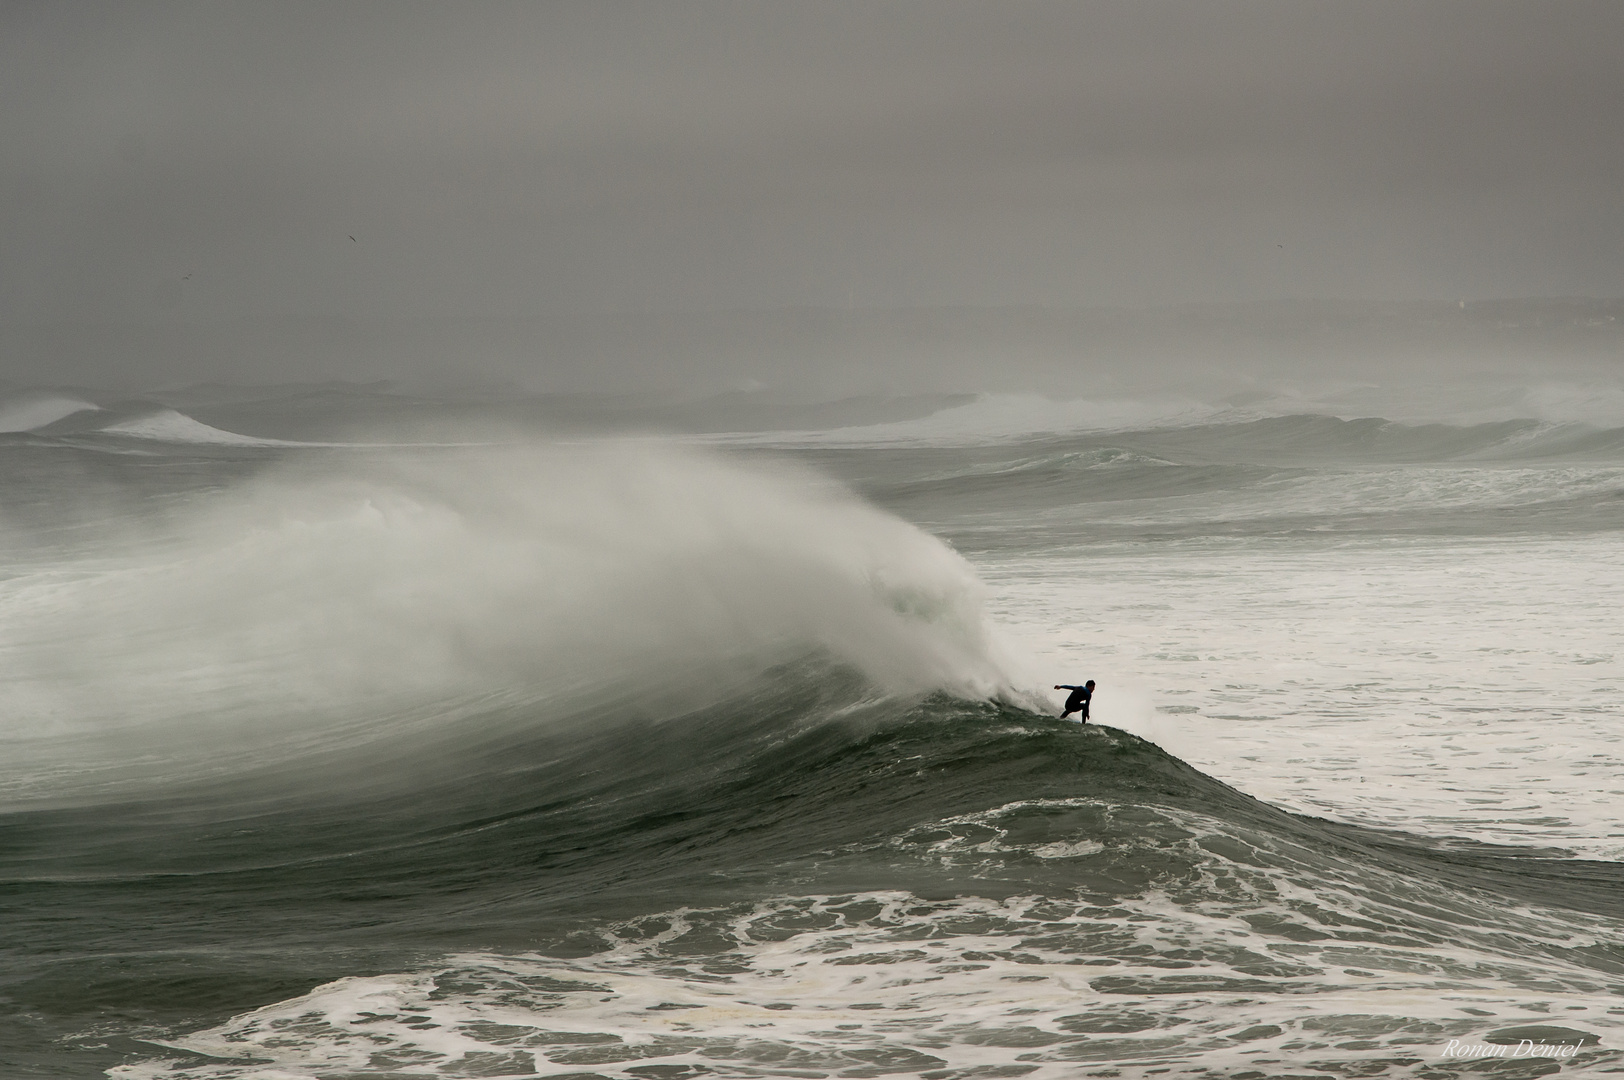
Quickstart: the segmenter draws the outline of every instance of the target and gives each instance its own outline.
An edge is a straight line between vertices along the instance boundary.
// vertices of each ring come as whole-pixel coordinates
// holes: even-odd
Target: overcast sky
[[[795,306],[1132,305],[1293,297],[1432,298],[1624,294],[1624,11],[1620,2],[1183,3],[703,2],[83,4],[0,2],[0,321],[205,320],[264,314],[509,316],[588,311],[678,311]]]

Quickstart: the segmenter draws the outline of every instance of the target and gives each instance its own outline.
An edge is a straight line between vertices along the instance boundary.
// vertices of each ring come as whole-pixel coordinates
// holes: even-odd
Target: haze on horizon
[[[738,384],[950,389],[1023,381],[1053,389],[1176,339],[1188,363],[1242,364],[1247,349],[1187,318],[1058,316],[1052,313],[1229,304],[1264,337],[1306,310],[1277,302],[1315,298],[1351,328],[1301,363],[1333,364],[1385,302],[1624,297],[1624,8],[1617,4],[1192,2],[970,4],[892,0],[875,3],[226,3],[84,4],[0,3],[0,379],[95,385],[397,377],[601,390]],[[1593,364],[1619,361],[1618,335],[1571,347]],[[1470,334],[1430,353],[1442,377],[1473,347]]]

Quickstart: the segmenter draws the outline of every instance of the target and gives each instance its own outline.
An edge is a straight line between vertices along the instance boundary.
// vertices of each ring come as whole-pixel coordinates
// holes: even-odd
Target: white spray
[[[474,701],[558,702],[618,686],[660,686],[691,705],[775,663],[822,651],[862,672],[881,692],[914,693],[938,688],[977,698],[1009,691],[1009,665],[984,618],[982,586],[966,562],[944,543],[817,477],[787,469],[752,468],[659,442],[625,441],[585,445],[512,447],[371,456],[325,454],[177,514],[159,539],[110,538],[111,556],[90,564],[60,565],[0,582],[0,709],[7,752],[0,785],[11,797],[61,795],[89,776],[160,760],[165,776],[186,772],[188,760],[220,770],[229,754],[292,754],[313,740],[376,737],[448,716]]]

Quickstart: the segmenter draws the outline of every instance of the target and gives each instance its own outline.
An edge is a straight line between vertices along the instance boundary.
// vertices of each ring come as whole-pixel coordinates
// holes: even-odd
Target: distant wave
[[[1103,400],[1084,399],[1057,401],[1033,394],[985,394],[966,404],[949,407],[918,419],[829,429],[709,436],[706,441],[823,446],[965,445],[1068,433],[1127,430],[1205,422],[1234,410],[1187,399]]]
[[[1193,410],[1173,421],[1126,427],[1107,426],[1063,432],[1036,430],[1019,439],[1012,435],[976,440],[942,440],[945,446],[1042,446],[1036,457],[1028,450],[999,467],[1013,469],[1051,468],[1064,462],[1075,467],[1211,462],[1215,461],[1296,464],[1308,459],[1321,463],[1339,460],[1385,462],[1517,459],[1568,456],[1609,456],[1624,451],[1624,428],[1600,428],[1583,424],[1518,419],[1463,425],[1400,422],[1380,417],[1343,418],[1314,412],[1261,417],[1231,410],[1203,415]],[[845,435],[856,428],[829,432],[827,440],[807,439],[808,445],[860,445],[856,440],[845,441]]]
[[[737,432],[700,436],[701,441],[729,444],[807,447],[976,446],[1038,439],[1163,430],[1222,429],[1258,439],[1291,440],[1323,450],[1327,437],[1349,450],[1380,449],[1424,454],[1469,452],[1464,446],[1448,447],[1460,431],[1483,445],[1512,438],[1536,438],[1562,453],[1624,423],[1624,396],[1549,386],[1507,391],[1491,405],[1463,407],[1452,417],[1442,405],[1411,415],[1403,402],[1389,401],[1380,395],[1347,390],[1319,395],[1259,391],[1209,401],[1185,396],[1053,399],[1034,394],[986,394],[916,419],[821,429]]]
[[[103,433],[170,442],[239,446],[287,446],[308,445],[290,441],[247,436],[213,427],[172,409],[167,409],[113,424],[100,429]]]
[[[0,431],[34,434],[46,438],[77,438],[104,436],[175,444],[238,447],[281,447],[329,445],[250,436],[214,427],[176,410],[152,402],[139,400],[100,405],[65,396],[26,398],[0,406]]]
[[[1378,417],[1342,418],[1319,414],[1297,414],[1191,425],[1178,429],[1138,432],[1120,440],[1127,446],[1184,460],[1271,462],[1280,464],[1354,462],[1386,462],[1498,461],[1564,457],[1611,457],[1624,449],[1624,429],[1600,429],[1586,425],[1519,419],[1465,425],[1404,423]]]
[[[83,412],[100,410],[98,406],[78,398],[48,394],[27,394],[0,402],[0,433],[28,432]]]
[[[246,435],[207,424],[180,411],[139,400],[100,407],[85,403],[79,408],[67,408],[65,403],[19,416],[19,422],[27,422],[30,426],[10,428],[0,427],[0,431],[14,431],[54,439],[68,439],[80,446],[100,437],[181,446],[236,448],[279,448],[382,449],[435,446],[443,448],[492,445],[485,441],[442,441],[415,439],[400,442],[301,440]],[[112,445],[104,440],[98,449],[107,449]]]
[[[865,465],[862,489],[869,497],[910,519],[931,522],[965,550],[977,550],[984,534],[1007,546],[1017,534],[1022,545],[1042,548],[1148,528],[1188,535],[1386,529],[1404,532],[1616,529],[1618,497],[1624,490],[1624,431],[1521,420],[1463,427],[1401,424],[1377,418],[1346,420],[1317,414],[1137,431],[1081,434],[922,450]],[[1003,527],[1012,516],[1029,524],[1016,534]]]

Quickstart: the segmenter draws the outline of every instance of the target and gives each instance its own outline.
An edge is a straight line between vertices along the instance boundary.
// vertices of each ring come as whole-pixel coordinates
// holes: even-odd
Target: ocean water
[[[1004,399],[874,423],[782,432],[593,435],[536,424],[375,425],[352,439],[289,421],[291,406],[117,407],[37,392],[0,410],[0,1075],[158,1080],[332,1080],[532,1076],[601,1080],[775,1077],[1519,1077],[1624,1073],[1624,427],[1524,417],[1428,424],[1197,406],[1043,407],[1036,423]],[[1091,724],[1060,722],[1054,682],[1099,681]]]

